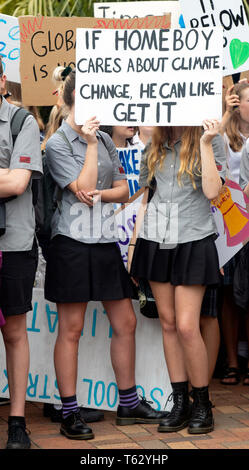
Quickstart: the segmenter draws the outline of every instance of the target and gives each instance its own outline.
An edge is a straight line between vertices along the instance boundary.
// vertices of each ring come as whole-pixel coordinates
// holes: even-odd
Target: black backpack
[[[62,192],[53,179],[48,168],[46,158],[46,153],[44,152],[42,157],[43,175],[40,179],[32,179],[32,196],[35,213],[36,227],[36,232],[49,238],[51,234],[51,219],[58,205],[58,202],[61,198]],[[31,113],[23,108],[18,108],[11,120],[11,130],[13,142],[13,147],[19,133],[21,130],[26,119]],[[67,141],[69,146],[71,144]]]

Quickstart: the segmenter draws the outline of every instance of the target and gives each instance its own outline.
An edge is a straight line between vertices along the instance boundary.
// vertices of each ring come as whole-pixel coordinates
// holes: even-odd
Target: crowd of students
[[[7,448],[30,448],[30,442],[24,418],[29,356],[26,328],[26,314],[31,308],[32,289],[37,265],[37,246],[32,201],[31,181],[42,175],[42,160],[40,149],[46,152],[46,159],[50,174],[61,192],[60,202],[53,216],[50,240],[37,237],[46,261],[45,298],[57,304],[58,330],[54,353],[55,371],[62,404],[60,432],[70,439],[94,439],[94,433],[77,401],[78,348],[88,301],[102,301],[113,330],[110,353],[119,394],[116,422],[120,425],[139,423],[158,423],[158,432],[174,432],[187,427],[190,435],[212,432],[214,425],[209,387],[218,355],[220,331],[217,316],[217,292],[220,285],[225,286],[222,316],[222,328],[226,344],[228,366],[222,379],[223,384],[236,384],[239,380],[237,357],[238,330],[239,316],[232,295],[233,276],[238,256],[233,257],[220,272],[215,240],[217,231],[210,208],[210,201],[218,197],[227,177],[241,184],[242,189],[249,195],[249,150],[247,140],[249,136],[249,85],[246,80],[228,89],[226,96],[226,109],[221,123],[215,120],[204,120],[202,127],[149,127],[101,126],[96,116],[90,117],[84,125],[77,125],[74,118],[75,100],[75,69],[58,67],[54,74],[58,90],[58,104],[52,108],[46,128],[31,114],[26,120],[13,148],[10,122],[17,108],[6,94],[6,79],[0,62],[1,103],[0,110],[0,134],[2,153],[0,160],[0,204],[5,204],[6,230],[0,238],[2,257],[0,304],[5,324],[1,328],[5,345],[11,404]],[[173,403],[171,412],[157,411],[144,399],[139,399],[136,388],[135,365],[135,345],[136,319],[132,302],[134,287],[140,279],[148,281],[156,304],[162,331],[165,361],[172,387]],[[117,244],[118,235],[112,203],[126,203],[129,198],[128,185],[116,151],[116,147],[127,147],[139,144],[143,149],[138,183],[145,191],[128,252],[128,271],[125,267]],[[72,228],[72,206],[80,201],[92,216],[82,225],[80,236]],[[106,229],[100,232],[93,229],[99,224]],[[249,385],[248,370],[243,383]],[[93,212],[98,203],[102,211]],[[100,220],[96,220],[94,214],[100,214]],[[113,224],[105,224],[107,217]],[[41,142],[39,130],[44,134]]]

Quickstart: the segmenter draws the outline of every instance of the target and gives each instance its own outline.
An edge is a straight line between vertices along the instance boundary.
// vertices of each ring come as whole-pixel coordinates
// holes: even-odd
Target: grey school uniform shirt
[[[119,238],[117,226],[115,220],[113,204],[104,202],[98,202],[91,208],[79,201],[72,191],[66,187],[78,178],[84,164],[87,147],[87,142],[64,120],[57,133],[51,136],[46,145],[46,154],[48,167],[51,174],[56,183],[62,190],[62,199],[58,206],[52,219],[52,238],[59,234],[86,243],[104,243],[117,242]],[[109,135],[99,131],[97,132],[98,144],[98,176],[96,189],[111,189],[113,181],[127,179],[119,159],[115,145]],[[68,142],[63,137],[60,133],[62,130]]]
[[[32,171],[32,175],[29,183],[24,193],[13,200],[6,203],[6,231],[4,235],[0,237],[0,251],[27,251],[31,250],[33,244],[35,232],[35,215],[32,200],[32,179],[42,177],[42,159],[40,147],[40,133],[38,125],[33,116],[28,116],[15,142],[14,149],[12,138],[10,125],[12,117],[18,108],[7,102],[3,97],[0,109],[0,168],[19,169],[26,169]]]
[[[187,174],[182,175],[182,187],[178,183],[177,176],[180,165],[180,148],[181,144],[180,141],[175,144],[173,151],[165,142],[166,156],[161,170],[157,165],[155,174],[156,184],[156,190],[147,208],[138,236],[142,238],[164,244],[166,248],[173,248],[178,243],[183,243],[202,239],[216,232],[217,230],[210,208],[210,202],[203,193],[201,176],[195,175],[196,190],[194,189],[191,180]],[[226,173],[226,158],[223,138],[219,135],[216,135],[212,142],[213,151],[218,171],[223,181],[225,181]],[[148,186],[148,174],[147,159],[149,143],[142,157],[140,171],[139,183],[140,187]]]
[[[245,144],[244,144],[241,157],[240,168],[240,172],[239,183],[242,189],[244,190],[247,185],[249,181],[249,140],[248,138]]]

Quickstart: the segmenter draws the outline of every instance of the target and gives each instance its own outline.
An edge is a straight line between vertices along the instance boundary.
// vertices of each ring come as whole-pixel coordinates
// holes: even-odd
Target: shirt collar
[[[61,127],[66,136],[70,143],[71,143],[75,140],[78,139],[79,141],[87,144],[87,141],[74,130],[66,121],[67,120],[63,120],[62,123]],[[97,134],[97,138],[100,138],[100,135],[97,131],[96,136]]]
[[[2,102],[0,108],[0,120],[3,121],[8,122],[9,118],[9,104],[2,96]]]

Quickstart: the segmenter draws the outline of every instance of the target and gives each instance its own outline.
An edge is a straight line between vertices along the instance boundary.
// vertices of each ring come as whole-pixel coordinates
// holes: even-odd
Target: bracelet
[[[129,246],[136,246],[136,244],[129,243]]]

